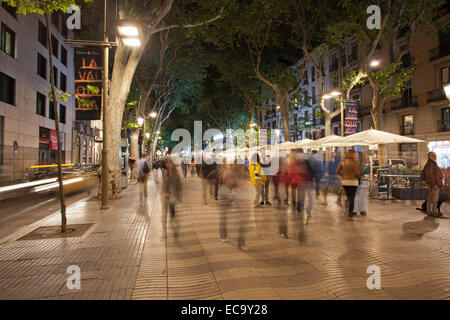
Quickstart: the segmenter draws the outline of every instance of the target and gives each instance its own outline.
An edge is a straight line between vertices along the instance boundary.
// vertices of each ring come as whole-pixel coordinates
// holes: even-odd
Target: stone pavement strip
[[[149,186],[149,198],[145,201],[140,201],[136,185],[131,185],[123,194],[123,198],[110,201],[110,209],[103,211],[99,209],[99,201],[92,199],[78,202],[67,210],[68,224],[80,224],[91,223],[95,224],[86,234],[78,238],[20,241],[15,241],[39,226],[60,225],[60,214],[56,213],[30,226],[25,227],[14,234],[0,241],[0,299],[130,299],[134,286],[152,210],[157,193],[155,185]],[[66,285],[68,276],[67,267],[75,265],[81,269],[81,290],[69,290]]]
[[[149,185],[149,199],[140,199],[136,185],[131,185],[124,193],[122,199],[111,201],[111,209],[104,211],[98,209],[98,201],[81,201],[68,210],[69,224],[94,223],[93,227],[81,238],[23,241],[15,241],[38,226],[59,225],[59,215],[55,214],[0,241],[0,299],[150,299],[154,300],[177,299],[248,299],[252,300],[277,299],[291,300],[300,299],[450,299],[450,220],[429,218],[414,209],[419,204],[390,201],[371,201],[368,217],[358,217],[352,222],[344,221],[343,210],[334,204],[335,197],[330,196],[328,207],[315,203],[311,220],[304,217],[294,220],[291,212],[279,205],[255,210],[252,205],[253,193],[251,186],[244,186],[238,193],[241,199],[232,207],[227,209],[228,243],[218,241],[218,222],[224,201],[210,201],[210,205],[203,205],[200,198],[200,181],[196,178],[188,178],[185,183],[183,203],[177,207],[176,217],[164,227],[160,196],[153,181]],[[70,264],[81,267],[81,290],[69,290],[65,284],[69,275],[65,272]],[[367,267],[377,265],[381,272],[381,290],[367,289]],[[244,227],[248,252],[237,249],[238,230]],[[288,239],[280,238],[278,230],[280,221],[287,223]],[[444,207],[445,214],[449,216],[448,209]]]

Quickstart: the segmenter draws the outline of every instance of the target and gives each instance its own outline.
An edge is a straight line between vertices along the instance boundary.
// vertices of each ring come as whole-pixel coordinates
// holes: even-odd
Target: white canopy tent
[[[373,129],[369,129],[340,139],[336,139],[322,144],[322,147],[343,147],[359,145],[374,145],[381,144],[404,143],[415,143],[426,142],[421,140],[386,132]]]

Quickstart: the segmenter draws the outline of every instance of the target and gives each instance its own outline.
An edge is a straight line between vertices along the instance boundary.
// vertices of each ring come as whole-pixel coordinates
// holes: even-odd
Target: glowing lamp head
[[[373,67],[378,67],[380,65],[380,61],[378,60],[373,60],[370,62],[370,66]]]
[[[150,137],[150,133],[147,132],[145,135],[147,139]]]
[[[137,47],[141,46],[141,41],[137,38],[122,38],[122,43],[126,46],[133,47]]]
[[[141,117],[140,116],[137,120],[139,125],[142,126],[144,122],[144,119]]]
[[[151,114],[150,112],[150,117],[152,118],[156,118],[157,117],[157,113],[156,112],[152,112]]]

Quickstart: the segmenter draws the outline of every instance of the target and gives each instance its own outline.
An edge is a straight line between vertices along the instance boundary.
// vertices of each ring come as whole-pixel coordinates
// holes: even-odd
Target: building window
[[[39,92],[37,92],[36,105],[36,114],[40,115],[44,117],[46,116],[46,96],[42,94]]]
[[[66,123],[66,107],[62,105],[60,105],[59,116],[59,121],[64,124]]]
[[[61,46],[61,61],[63,64],[63,65],[67,66],[67,61],[68,53],[66,49],[64,48],[66,47]]]
[[[51,16],[51,20],[53,25],[59,30],[59,14],[55,13],[54,12]]]
[[[67,78],[61,71],[60,76],[60,84],[59,89],[60,89],[64,92],[68,91],[67,90]]]
[[[54,57],[59,58],[59,42],[53,34],[51,37],[52,44],[52,48],[53,56],[56,56]]]
[[[441,112],[442,116],[442,120],[446,122],[447,123],[449,123],[450,121],[450,108],[443,108]]]
[[[410,167],[414,166],[418,164],[418,144],[416,143],[400,143],[399,146],[400,157],[405,160],[406,164]]]
[[[39,20],[38,38],[39,42],[45,47],[47,48],[47,29],[45,25],[40,21]]]
[[[312,82],[315,81],[315,69],[313,66],[311,69],[311,80]]]
[[[15,79],[12,78],[5,74],[1,72],[0,73],[0,101],[13,105],[15,105]]]
[[[59,87],[58,76],[59,73],[57,68],[54,65],[53,69],[54,77],[54,81],[55,87]]]
[[[2,2],[2,7],[11,15],[16,19],[17,19],[17,13],[15,8],[11,6],[10,6],[4,2]]]
[[[312,103],[313,105],[316,104],[316,92],[315,87],[312,87]]]
[[[441,85],[447,84],[450,83],[450,79],[449,75],[450,73],[450,67],[446,66],[448,67],[441,68]]]
[[[412,115],[407,115],[403,116],[403,130],[402,134],[407,135],[414,135],[414,116]]]
[[[49,119],[55,120],[54,105],[52,101],[49,101]]]
[[[305,85],[309,84],[308,76],[308,72],[307,69],[304,73],[304,77],[303,75],[304,78],[303,85]]]
[[[43,78],[47,80],[47,61],[43,56],[38,53],[37,66],[37,74],[41,76]]]
[[[16,57],[16,36],[15,34],[9,27],[2,23],[1,26],[1,50],[7,54],[14,58]]]

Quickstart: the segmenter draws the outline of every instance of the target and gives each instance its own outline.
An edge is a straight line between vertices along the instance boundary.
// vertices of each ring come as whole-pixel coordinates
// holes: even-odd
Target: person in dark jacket
[[[213,187],[216,187],[216,182],[217,178],[215,172],[217,168],[217,166],[216,162],[215,162],[211,164],[207,164],[204,157],[203,156],[202,163],[200,166],[200,177],[202,180],[202,192],[203,204],[207,205],[208,203],[208,194],[213,195]],[[216,196],[217,198],[218,189],[218,185],[215,191],[214,189],[215,198]]]
[[[439,200],[439,196],[440,190],[443,186],[443,175],[441,170],[438,166],[436,162],[436,154],[433,152],[428,152],[428,160],[425,166],[423,171],[424,175],[424,179],[427,185],[428,190],[427,201],[427,214],[430,216],[438,217],[440,216],[437,209],[437,205]]]
[[[170,212],[171,227],[172,227],[175,238],[179,237],[178,236],[179,230],[179,226],[177,220],[175,219],[176,211],[176,205],[182,201],[182,188],[181,179],[178,173],[176,165],[172,161],[171,159],[166,159],[163,165],[161,190],[162,208],[163,213],[162,216],[162,221],[164,234],[166,237],[167,225],[167,213]]]

